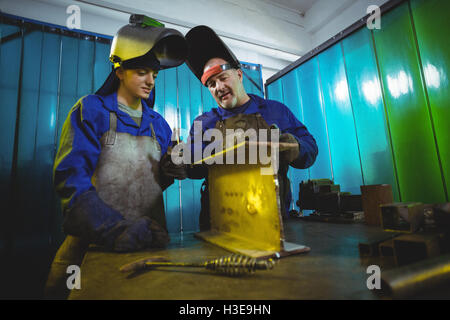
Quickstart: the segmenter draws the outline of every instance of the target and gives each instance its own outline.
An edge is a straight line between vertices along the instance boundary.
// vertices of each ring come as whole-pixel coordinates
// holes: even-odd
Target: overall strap
[[[107,134],[106,141],[106,145],[114,145],[116,138],[117,121],[117,117],[115,113],[114,112],[110,112],[109,123],[110,121],[110,126],[109,130]]]

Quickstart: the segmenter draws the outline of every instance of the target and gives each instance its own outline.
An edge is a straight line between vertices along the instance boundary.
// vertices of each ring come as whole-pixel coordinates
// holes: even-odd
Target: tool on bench
[[[229,256],[225,256],[204,262],[200,263],[176,262],[163,261],[165,258],[158,258],[154,259],[150,258],[140,260],[126,265],[120,268],[120,272],[134,272],[154,267],[194,267],[205,268],[221,274],[232,276],[240,276],[252,273],[258,270],[265,270],[272,269],[275,263],[272,259],[257,259],[238,254],[234,254]]]

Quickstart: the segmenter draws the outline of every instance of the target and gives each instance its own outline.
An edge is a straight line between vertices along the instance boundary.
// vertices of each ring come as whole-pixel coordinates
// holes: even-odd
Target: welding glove
[[[296,147],[287,149],[282,151],[280,151],[280,160],[281,162],[286,164],[290,164],[296,160],[299,157],[300,153],[300,145],[298,141],[292,134],[288,133],[284,133],[279,135],[279,142],[282,143],[291,143],[296,145]],[[276,129],[280,130],[276,124],[272,124],[269,129]]]
[[[294,144],[297,146],[280,152],[280,159],[281,161],[289,164],[295,161],[298,157],[300,153],[300,146],[298,141],[292,134],[288,133],[284,133],[279,136],[279,142],[282,143],[289,143]]]
[[[149,227],[149,223],[145,220],[130,221],[125,219],[120,213],[109,206],[99,197],[96,191],[88,191],[79,196],[72,208],[66,213],[63,225],[64,233],[79,237],[87,242],[103,246],[110,250],[115,249],[116,246],[124,252],[124,248],[130,251],[138,250],[146,246],[150,246],[152,239],[151,229]],[[129,239],[129,243],[124,243]]]
[[[150,218],[144,216],[132,222],[116,239],[114,245],[114,251],[121,252],[128,252],[151,247],[165,247],[170,240],[166,230],[159,226],[157,222]]]
[[[170,179],[171,178],[176,178],[174,179],[182,180],[186,178],[187,176],[186,166],[183,163],[179,164],[175,164],[172,160],[172,147],[169,147],[167,152],[163,155],[160,161],[160,169],[162,173],[163,176]],[[178,156],[182,157],[182,154],[178,155]]]

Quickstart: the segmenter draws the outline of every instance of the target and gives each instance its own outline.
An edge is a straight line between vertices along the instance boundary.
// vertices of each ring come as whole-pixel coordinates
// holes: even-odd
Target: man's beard
[[[231,101],[228,101],[225,103],[221,101],[219,104],[222,108],[227,109],[231,109],[237,107],[238,100],[237,97],[233,93]]]

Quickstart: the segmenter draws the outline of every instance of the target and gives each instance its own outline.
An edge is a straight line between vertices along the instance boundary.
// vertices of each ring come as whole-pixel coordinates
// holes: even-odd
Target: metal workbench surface
[[[225,255],[231,254],[220,248],[195,238],[193,232],[182,237],[173,235],[169,248],[162,250],[153,250],[122,254],[103,251],[97,248],[90,248],[83,261],[81,268],[81,289],[74,289],[71,293],[69,299],[172,299],[182,300],[229,299],[259,299],[378,299],[377,295],[367,288],[367,263],[360,259],[357,244],[381,232],[381,228],[371,227],[361,224],[340,224],[303,221],[293,218],[284,223],[286,240],[312,247],[310,252],[281,258],[272,270],[257,272],[248,276],[236,278],[216,274],[206,269],[163,267],[131,274],[119,272],[121,266],[140,259],[153,256],[164,256],[172,261],[193,262],[201,262]]]

